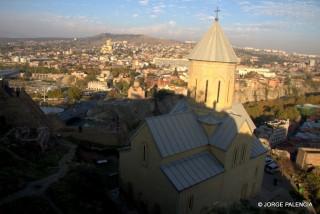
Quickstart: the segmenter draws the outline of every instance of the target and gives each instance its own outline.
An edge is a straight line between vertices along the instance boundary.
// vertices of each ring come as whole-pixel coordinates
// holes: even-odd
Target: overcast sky
[[[89,36],[107,32],[116,33],[134,33],[145,34],[162,38],[181,40],[199,40],[212,23],[215,8],[218,4],[221,9],[220,18],[221,24],[233,45],[245,47],[270,48],[307,53],[320,54],[320,0],[0,0],[0,37],[78,37]]]

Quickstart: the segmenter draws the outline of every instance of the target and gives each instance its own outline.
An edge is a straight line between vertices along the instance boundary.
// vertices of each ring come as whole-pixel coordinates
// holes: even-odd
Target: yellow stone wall
[[[210,179],[184,191],[179,194],[178,209],[177,213],[196,214],[200,213],[207,208],[210,209],[217,203],[236,202],[242,198],[249,198],[256,195],[260,191],[264,172],[265,154],[253,159],[250,158],[252,138],[251,131],[247,123],[245,123],[241,128],[238,135],[236,136],[231,145],[226,152],[210,145],[210,150],[214,155],[225,167],[225,171],[211,179]],[[232,168],[231,166],[233,158],[233,152],[236,147],[240,147],[245,144],[248,145],[246,150],[244,162],[237,161],[236,166]],[[189,199],[192,195],[194,199],[192,211],[188,208]],[[242,192],[245,185],[247,186],[245,195],[242,197]]]
[[[232,107],[233,99],[235,78],[234,73],[236,69],[236,63],[225,63],[215,62],[197,61],[191,60],[189,67],[189,74],[188,89],[190,97],[194,98],[196,102],[200,103],[204,103],[208,108],[213,108],[216,101],[216,110],[221,111]],[[205,102],[206,81],[208,80],[207,101]],[[219,102],[217,102],[218,86],[220,80],[220,89]]]
[[[225,160],[224,165],[226,170],[224,180],[224,200],[229,201],[238,201],[242,198],[241,193],[243,186],[247,183],[247,189],[244,199],[252,196],[259,192],[263,178],[264,171],[265,155],[262,155],[254,159],[251,159],[251,155],[252,145],[254,139],[252,135],[251,131],[247,123],[244,123],[240,129],[239,134],[235,137],[233,142],[225,154]],[[236,149],[238,151],[236,161],[235,160],[235,153]],[[242,154],[244,150],[244,157],[242,160]]]
[[[191,213],[198,214],[207,207],[210,208],[217,202],[232,202],[239,201],[243,187],[247,184],[246,198],[253,196],[260,191],[263,175],[265,154],[254,159],[250,159],[251,148],[250,145],[253,140],[250,128],[246,122],[241,128],[238,135],[234,139],[230,147],[226,152],[212,146],[205,146],[171,156],[162,159],[149,129],[146,124],[141,127],[132,138],[131,149],[120,152],[120,177],[122,186],[126,189],[126,185],[129,181],[133,186],[135,199],[147,203],[151,212],[155,203],[161,207],[161,213],[179,213],[187,214]],[[225,172],[179,193],[160,169],[161,164],[167,163],[172,161],[193,155],[205,151],[209,151],[218,159],[225,168]],[[248,145],[246,150],[245,161],[237,163],[236,167],[232,167],[234,151],[235,147],[240,147],[245,144]],[[147,161],[143,163],[143,145],[147,144]],[[190,196],[194,197],[193,206],[192,210],[189,209],[188,204]]]
[[[148,127],[144,124],[132,138],[130,150],[121,151],[119,159],[120,181],[123,188],[128,192],[127,184],[131,183],[133,188],[134,198],[137,201],[142,201],[148,205],[148,209],[153,210],[156,203],[161,207],[162,213],[176,213],[176,202],[178,198],[178,193],[167,178],[162,172],[160,168],[161,162],[160,154],[157,149]],[[143,162],[143,145],[147,144],[147,161]]]
[[[235,169],[227,171],[214,177],[214,179],[209,179],[193,187],[183,191],[179,195],[178,205],[178,209],[177,213],[194,214],[198,214],[205,210],[206,208],[211,209],[215,204],[224,203],[229,203],[236,202],[240,201],[242,188],[247,183],[247,192],[245,198],[249,198],[256,195],[260,191],[263,175],[263,167],[259,164],[264,164],[264,156],[261,156],[255,159],[249,160],[244,164],[239,166]],[[191,196],[193,196],[193,208],[189,210],[188,204]],[[251,170],[258,166],[258,171],[255,175],[255,170]]]

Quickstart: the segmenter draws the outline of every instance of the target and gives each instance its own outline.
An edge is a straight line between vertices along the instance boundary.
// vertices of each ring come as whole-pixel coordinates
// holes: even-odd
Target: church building
[[[253,134],[255,126],[242,104],[233,103],[234,86],[237,57],[230,43],[224,34],[217,18],[210,29],[196,46],[189,56],[190,64],[189,70],[190,76],[188,85],[189,97],[179,102],[169,114],[147,118],[130,139],[130,145],[120,151],[120,181],[123,189],[133,196],[135,201],[145,206],[151,213],[176,214],[206,213],[218,203],[237,202],[241,199],[247,199],[256,195],[260,190],[264,172],[265,155],[267,151]]]

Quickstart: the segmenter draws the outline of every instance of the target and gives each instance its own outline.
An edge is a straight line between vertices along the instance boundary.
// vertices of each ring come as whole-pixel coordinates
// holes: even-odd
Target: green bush
[[[76,101],[81,99],[81,90],[77,87],[72,87],[68,89],[68,98],[73,101]]]

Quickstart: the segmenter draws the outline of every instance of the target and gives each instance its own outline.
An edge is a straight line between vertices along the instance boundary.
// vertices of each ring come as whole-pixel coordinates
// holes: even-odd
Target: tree
[[[48,91],[47,95],[49,99],[50,98],[63,98],[63,94],[61,90],[62,89],[56,89],[54,90]]]
[[[311,116],[315,114],[315,110],[311,108],[300,108],[301,115],[304,117],[306,117],[306,118]]]
[[[111,73],[114,78],[115,76],[115,78],[119,76],[120,73],[118,69],[111,69]]]
[[[135,79],[135,77],[140,75],[140,73],[134,71],[130,71],[129,74],[129,75],[131,79]]]
[[[124,81],[120,81],[116,83],[115,84],[115,88],[117,88],[121,93],[126,95],[130,86],[130,84],[128,82]]]
[[[258,106],[254,106],[254,107],[247,108],[247,111],[249,115],[253,118],[256,118],[260,116],[261,115],[261,111],[260,113]]]
[[[173,81],[172,79],[170,83],[173,85],[182,87],[187,86],[187,83],[180,79],[174,79]]]
[[[319,204],[320,200],[320,176],[317,174],[313,172],[306,174],[306,180],[305,180],[308,190],[309,194],[310,192],[310,197],[313,202],[314,205],[317,212],[319,212],[320,210],[320,202]]]
[[[173,77],[174,76],[178,77],[179,75],[179,74],[176,68],[175,69],[173,73]]]
[[[85,79],[87,82],[92,81],[96,81],[97,79],[96,80],[96,75],[92,74],[88,74],[86,78]]]
[[[300,117],[300,112],[294,107],[289,107],[285,109],[282,109],[276,112],[276,117],[280,119],[290,119],[292,121],[297,121]]]
[[[74,100],[72,101],[79,100],[80,100],[81,96],[81,91],[78,87],[74,87],[74,86],[68,89],[68,96],[69,100]]]
[[[77,80],[76,83],[76,87],[80,88],[81,89],[85,89],[87,87],[88,81],[87,82],[84,78],[83,80]]]
[[[169,90],[165,89],[160,89],[162,90],[157,91],[154,96],[154,98],[160,101],[164,99],[166,96],[170,96],[174,94],[174,91]]]

